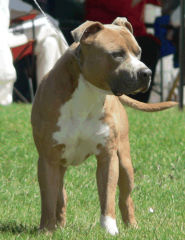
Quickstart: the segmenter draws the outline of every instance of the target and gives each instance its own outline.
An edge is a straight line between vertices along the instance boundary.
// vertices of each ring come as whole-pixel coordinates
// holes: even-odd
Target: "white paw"
[[[111,233],[109,234],[114,235],[119,234],[119,232],[116,224],[116,220],[112,218],[109,216],[105,216],[101,214],[100,221],[100,223],[101,227],[106,229],[108,233]]]

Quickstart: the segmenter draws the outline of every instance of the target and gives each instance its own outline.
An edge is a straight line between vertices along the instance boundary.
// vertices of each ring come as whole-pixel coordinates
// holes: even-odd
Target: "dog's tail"
[[[164,110],[175,106],[178,105],[178,102],[173,102],[167,101],[169,102],[163,102],[159,103],[149,104],[141,102],[140,102],[129,97],[125,95],[121,95],[123,96],[118,97],[120,102],[125,106],[127,106],[141,111],[148,112],[155,112]]]

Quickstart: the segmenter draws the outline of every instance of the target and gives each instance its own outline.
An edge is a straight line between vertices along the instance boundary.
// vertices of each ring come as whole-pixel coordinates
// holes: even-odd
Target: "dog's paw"
[[[105,216],[101,214],[100,220],[100,224],[102,228],[105,228],[109,234],[114,235],[119,234],[119,232],[116,224],[116,220],[112,218],[109,216]]]
[[[51,231],[46,230],[48,229],[39,229],[37,233],[38,235],[42,234],[46,236],[52,236],[53,234],[53,232]]]
[[[132,223],[131,226],[132,227],[135,229],[138,229],[138,225],[135,221],[135,223]]]

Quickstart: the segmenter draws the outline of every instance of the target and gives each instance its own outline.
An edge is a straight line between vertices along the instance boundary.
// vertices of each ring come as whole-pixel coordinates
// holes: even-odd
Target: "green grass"
[[[116,205],[117,224],[120,232],[119,236],[113,237],[109,236],[100,226],[99,222],[100,210],[95,176],[96,168],[96,161],[94,157],[90,157],[87,161],[78,167],[68,169],[65,179],[65,184],[68,196],[67,215],[67,226],[63,229],[58,228],[53,235],[38,234],[38,230],[40,218],[40,196],[37,178],[37,154],[32,138],[30,122],[30,115],[31,105],[13,104],[11,106],[5,107],[0,107],[0,240],[5,239],[74,239],[86,239],[90,240],[105,239],[134,239],[141,240],[145,239],[149,240],[157,239],[176,240],[185,239],[185,129],[185,112],[179,112],[177,108],[153,114],[139,112],[131,109],[127,109],[130,125],[130,134],[131,152],[132,160],[135,172],[135,185],[132,195],[135,207],[135,213],[139,229],[125,228],[122,223],[118,207]],[[151,207],[155,212],[150,212]]]

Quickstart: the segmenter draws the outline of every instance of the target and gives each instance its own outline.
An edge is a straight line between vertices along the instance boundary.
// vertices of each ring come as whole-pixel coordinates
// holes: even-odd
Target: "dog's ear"
[[[125,27],[133,34],[133,30],[132,26],[127,20],[127,18],[123,17],[117,17],[113,22],[112,24],[120,26],[124,26]]]
[[[84,40],[88,38],[88,37],[93,35],[105,27],[99,22],[87,21],[86,22],[79,26],[78,28],[74,29],[71,33],[73,38],[76,43],[82,40]]]

